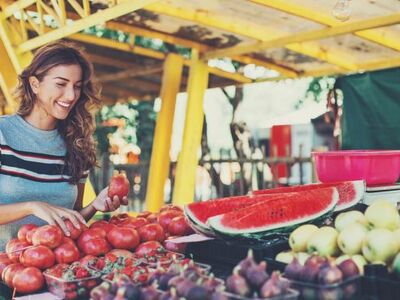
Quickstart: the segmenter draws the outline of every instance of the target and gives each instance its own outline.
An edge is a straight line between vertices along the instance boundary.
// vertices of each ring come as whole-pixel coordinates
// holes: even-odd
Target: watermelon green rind
[[[337,189],[332,187],[323,190],[332,190],[332,193],[330,197],[330,201],[326,207],[320,211],[310,215],[304,216],[303,217],[266,226],[257,228],[253,227],[246,229],[239,229],[225,226],[221,222],[223,218],[230,218],[234,219],[238,213],[243,213],[245,209],[249,211],[254,210],[255,213],[268,208],[267,206],[273,204],[277,204],[281,205],[286,200],[278,199],[269,201],[265,203],[258,204],[233,212],[209,218],[208,221],[209,226],[218,234],[235,236],[240,235],[244,237],[247,235],[254,236],[258,234],[262,236],[268,233],[278,230],[287,231],[283,228],[291,227],[299,224],[308,223],[332,211],[335,207],[338,201],[339,197]],[[292,198],[286,198],[293,200]]]
[[[185,205],[184,210],[185,214],[189,224],[194,231],[200,234],[202,234],[208,236],[215,236],[215,233],[207,226],[202,226],[202,222],[197,221],[192,219],[192,215],[187,212],[187,208]]]

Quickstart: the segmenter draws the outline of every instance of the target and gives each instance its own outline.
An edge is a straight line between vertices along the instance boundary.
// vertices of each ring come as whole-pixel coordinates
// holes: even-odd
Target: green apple
[[[395,235],[396,241],[398,242],[399,250],[400,248],[400,228],[399,228],[395,230],[394,229],[393,234]]]
[[[367,262],[363,255],[358,254],[356,255],[351,256],[351,259],[355,262],[359,269],[361,275],[364,274],[364,267],[367,263]]]
[[[335,228],[339,231],[341,231],[349,225],[355,223],[359,223],[363,225],[367,226],[368,223],[366,218],[363,213],[359,211],[354,210],[350,211],[341,213],[336,217],[335,222]]]
[[[376,263],[382,262],[383,263],[388,263],[392,261],[397,252],[399,247],[398,243],[395,239],[395,235],[389,229],[377,228],[379,229],[374,229],[367,233],[365,238],[363,242],[362,251],[363,255],[369,262]]]
[[[307,242],[309,238],[312,234],[318,230],[318,226],[311,224],[306,224],[297,228],[290,234],[289,239],[289,245],[292,250],[296,252],[300,252],[308,250],[307,249]]]
[[[311,235],[307,243],[307,249],[308,253],[317,252],[321,256],[335,256],[340,253],[337,243],[338,232],[335,228],[327,226],[323,226]]]
[[[276,255],[275,260],[280,262],[288,264],[291,263],[295,255],[295,253],[291,251],[282,251]]]
[[[386,229],[393,230],[397,229],[400,225],[400,217],[396,207],[393,203],[385,200],[379,200],[374,202],[369,206],[365,212],[365,216],[367,220],[370,227],[373,228],[382,228]]]
[[[298,252],[297,255],[298,260],[301,265],[304,265],[306,260],[307,260],[310,255],[308,253],[304,252]]]
[[[358,223],[353,223],[344,228],[339,234],[337,239],[338,245],[341,251],[346,254],[352,255],[356,254],[361,253],[362,245],[364,239],[367,233],[367,229],[362,225]]]

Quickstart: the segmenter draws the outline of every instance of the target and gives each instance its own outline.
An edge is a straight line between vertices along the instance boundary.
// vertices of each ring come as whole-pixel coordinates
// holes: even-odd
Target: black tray
[[[253,245],[246,245],[235,243],[231,243],[216,239],[207,241],[194,243],[189,243],[186,251],[186,255],[193,258],[195,261],[208,264],[212,266],[212,272],[217,276],[221,277],[227,276],[231,273],[234,266],[241,260],[246,257],[249,249],[253,249],[253,254],[256,261],[260,261],[266,258],[273,258],[278,253],[289,248],[287,240],[277,240],[267,246]]]

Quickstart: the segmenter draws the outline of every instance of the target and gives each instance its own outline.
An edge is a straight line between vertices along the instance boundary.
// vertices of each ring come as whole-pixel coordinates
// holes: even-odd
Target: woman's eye
[[[63,87],[66,85],[63,83],[56,83],[57,86]]]

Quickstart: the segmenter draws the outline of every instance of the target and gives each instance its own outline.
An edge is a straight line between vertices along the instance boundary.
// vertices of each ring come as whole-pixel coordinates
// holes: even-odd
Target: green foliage
[[[334,77],[316,77],[318,78],[313,78],[309,85],[308,89],[306,90],[305,94],[302,98],[298,100],[298,102],[295,106],[296,110],[302,107],[306,101],[314,101],[318,103],[326,100],[326,96],[328,91],[333,88],[336,78]]]
[[[141,159],[145,160],[150,158],[154,130],[156,117],[156,113],[153,108],[153,101],[135,101],[123,104],[119,103],[111,106],[104,106],[96,115],[96,122],[95,139],[97,140],[99,155],[107,152],[110,146],[108,135],[114,133],[117,128],[116,126],[108,127],[101,125],[106,121],[113,119],[124,119],[126,127],[125,126],[124,137],[127,143],[138,145],[142,152]]]

